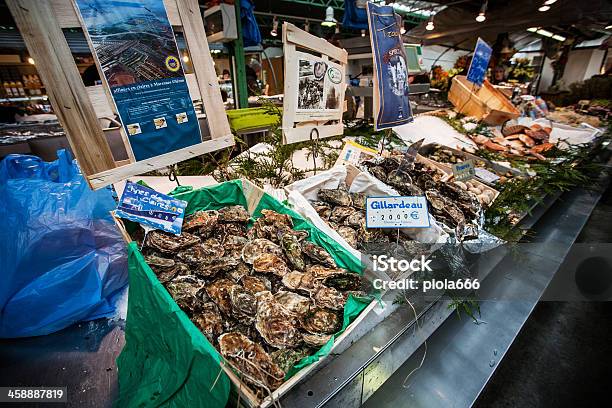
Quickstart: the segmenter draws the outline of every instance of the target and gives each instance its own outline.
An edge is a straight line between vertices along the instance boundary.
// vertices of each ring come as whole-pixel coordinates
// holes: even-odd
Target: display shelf
[[[548,196],[520,221],[520,227],[534,231],[543,243],[556,240],[560,236],[571,238],[555,245],[557,253],[524,253],[524,260],[534,273],[524,273],[524,268],[517,268],[515,257],[506,245],[477,258],[484,296],[494,296],[502,291],[515,290],[517,295],[524,293],[531,299],[532,305],[528,307],[516,305],[514,312],[508,302],[483,302],[481,318],[488,324],[476,325],[470,318],[448,319],[454,312],[448,297],[440,297],[437,301],[415,306],[418,317],[418,325],[411,307],[395,307],[391,305],[398,292],[389,291],[382,300],[391,307],[387,312],[373,311],[367,316],[349,347],[331,358],[318,371],[302,381],[292,392],[280,400],[281,406],[337,407],[360,407],[393,377],[395,387],[384,392],[402,395],[402,405],[410,398],[414,401],[410,406],[449,406],[444,397],[456,393],[466,396],[456,406],[469,406],[476,398],[493,371],[502,355],[497,356],[494,367],[488,366],[490,355],[486,354],[485,368],[463,376],[454,375],[452,382],[439,378],[440,370],[447,360],[456,365],[453,372],[465,373],[465,368],[484,358],[483,347],[474,347],[474,342],[495,338],[503,327],[506,345],[499,344],[496,349],[505,352],[529,315],[598,201],[600,195],[578,190],[567,195],[575,198],[558,200],[561,194]],[[431,345],[417,381],[406,390],[402,386],[403,376],[392,376],[401,369],[408,372],[421,361],[423,355],[421,347],[426,340]],[[464,347],[452,347],[452,351],[464,359],[460,365],[444,351],[431,351],[432,345],[439,348],[458,340],[441,337],[445,335],[464,336]],[[504,313],[517,313],[517,309],[523,314],[507,326]],[[554,221],[569,214],[577,214],[571,223],[558,223]],[[463,391],[455,388],[456,377],[461,377]],[[431,384],[447,387],[443,392],[434,391]],[[448,325],[461,326],[452,330],[445,329]],[[413,366],[407,370],[404,365],[408,360]],[[551,258],[559,260],[554,262],[538,261]],[[378,395],[368,405],[375,406]],[[533,282],[535,274],[543,275],[538,278]],[[548,246],[542,246],[542,250],[548,250]],[[488,314],[491,309],[496,314]]]

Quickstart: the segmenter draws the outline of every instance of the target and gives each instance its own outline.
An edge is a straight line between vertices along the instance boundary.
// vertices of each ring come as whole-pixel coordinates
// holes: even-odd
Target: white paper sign
[[[477,177],[486,183],[488,183],[492,184],[497,182],[500,178],[499,176],[492,172],[484,168],[477,167],[475,170],[476,177]]]
[[[428,214],[427,201],[424,196],[389,196],[385,197],[367,197],[366,202],[366,228],[426,228],[430,227],[430,222]]]

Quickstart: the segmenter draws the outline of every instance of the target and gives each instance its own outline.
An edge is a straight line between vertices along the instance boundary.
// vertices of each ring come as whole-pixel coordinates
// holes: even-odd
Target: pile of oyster
[[[370,229],[366,228],[366,199],[367,195],[364,193],[350,193],[346,184],[342,184],[336,189],[323,189],[319,190],[316,201],[310,201],[310,203],[324,221],[341,236],[342,236],[351,247],[362,250],[372,246],[367,244],[382,244],[391,242],[396,240],[396,231],[389,229]],[[400,237],[401,241],[409,240],[403,233]]]
[[[323,345],[342,327],[344,306],[349,294],[364,296],[362,277],[338,267],[330,254],[323,248],[307,240],[307,232],[294,230],[291,216],[264,209],[261,216],[248,228],[251,217],[243,206],[231,206],[218,210],[198,211],[185,219],[182,234],[178,236],[159,231],[150,232],[144,239],[143,252],[146,261],[178,305],[221,353],[240,373],[243,379],[261,389],[273,390],[281,385],[288,370],[297,362]]]
[[[477,223],[483,211],[477,195],[455,183],[447,183],[442,181],[442,177],[437,171],[420,162],[416,162],[411,165],[406,165],[403,161],[403,155],[393,153],[389,157],[372,159],[362,163],[363,167],[375,177],[392,187],[402,195],[411,196],[425,196],[428,202],[429,210],[437,220],[455,232],[460,239],[471,239],[477,237]]]

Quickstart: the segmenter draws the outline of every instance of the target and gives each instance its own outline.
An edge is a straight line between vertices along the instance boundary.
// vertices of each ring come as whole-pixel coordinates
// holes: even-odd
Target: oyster
[[[362,285],[362,280],[360,275],[354,273],[346,272],[348,273],[343,273],[331,275],[324,279],[322,283],[327,287],[334,288],[343,292],[348,291],[357,291],[361,289]]]
[[[275,274],[282,277],[290,271],[283,259],[276,255],[268,253],[265,253],[258,256],[253,262],[253,269],[258,272]]]
[[[379,166],[376,166],[368,168],[368,172],[373,176],[379,180],[384,181],[382,182],[387,182],[387,172],[383,167]]]
[[[356,230],[350,227],[346,226],[339,226],[336,230],[341,237],[345,239],[345,240],[351,247],[356,248],[358,245],[358,234]]]
[[[353,207],[359,210],[365,211],[366,209],[366,200],[367,196],[366,193],[362,192],[358,192],[356,193],[351,193],[352,203]]]
[[[191,320],[206,336],[209,340],[214,343],[223,330],[223,322],[218,307],[213,302],[203,303],[200,310],[192,316]]]
[[[255,343],[242,334],[235,332],[231,332],[220,335],[218,340],[220,353],[239,371],[244,375],[246,379],[256,384],[263,384],[272,390],[276,389],[283,383],[285,374],[282,370],[265,351],[261,345]]]
[[[342,326],[342,320],[336,312],[321,308],[312,308],[301,320],[301,325],[303,329],[313,334],[333,334],[339,331]]]
[[[357,229],[364,228],[366,224],[366,217],[364,213],[360,211],[355,211],[355,212],[349,215],[344,221],[345,224],[349,226]]]
[[[318,199],[335,205],[348,207],[352,205],[352,200],[350,194],[344,189],[338,188],[340,189],[323,189],[319,190],[318,195]]]
[[[238,253],[239,257],[245,245],[249,242],[247,238],[243,236],[237,235],[227,235],[223,237],[223,241],[222,245],[226,253]]]
[[[320,265],[308,265],[305,272],[312,274],[316,278],[325,278],[332,275],[344,273],[348,273],[345,269],[339,268],[328,268],[324,266]]]
[[[314,201],[310,203],[318,214],[322,219],[326,220],[330,217],[332,209],[330,205],[329,204],[322,201]]]
[[[321,264],[332,268],[336,268],[337,266],[334,260],[330,254],[326,250],[320,246],[308,241],[303,241],[302,246],[302,250],[305,255],[316,262]]]
[[[317,306],[327,308],[333,310],[343,310],[347,298],[344,294],[333,288],[321,286],[314,296],[314,301]]]
[[[235,222],[229,222],[225,223],[219,224],[217,229],[215,230],[219,234],[215,234],[221,241],[225,241],[226,237],[231,235],[236,236],[246,237],[247,232],[246,225],[247,224]]]
[[[271,291],[271,282],[267,279],[263,277],[255,276],[242,276],[241,282],[245,289],[249,291],[254,294],[265,291]]]
[[[305,297],[300,295],[293,292],[284,291],[280,291],[274,294],[274,299],[282,306],[287,310],[292,313],[298,316],[303,315],[308,312],[311,302],[310,298]]]
[[[177,254],[177,258],[183,262],[190,265],[198,265],[217,257],[222,257],[224,254],[224,249],[220,242],[214,238],[208,238],[198,245],[195,245],[185,249]]]
[[[246,209],[241,205],[235,205],[222,208],[218,212],[219,217],[219,221],[226,222],[231,222],[246,223],[251,219],[250,215]]]
[[[249,242],[243,247],[242,252],[242,258],[247,264],[252,264],[257,257],[261,255],[266,253],[273,254],[279,257],[283,257],[283,252],[280,246],[269,240],[264,238],[259,238],[253,240]]]
[[[302,256],[302,252],[300,242],[296,236],[290,233],[286,233],[285,231],[279,231],[279,240],[282,248],[286,257],[289,261],[295,268],[299,270],[303,270],[305,266],[304,260]],[[281,276],[285,274],[282,272]]]
[[[343,223],[346,218],[357,212],[357,210],[352,207],[342,206],[336,206],[332,211],[329,219],[330,221],[338,224]]]
[[[221,257],[213,258],[206,262],[200,265],[196,272],[199,275],[205,277],[211,277],[217,274],[222,271],[230,271],[238,266],[241,262],[240,258],[235,257],[231,256],[223,256]]]
[[[165,258],[152,254],[145,257],[145,261],[151,268],[156,275],[158,279],[162,284],[169,281],[176,276],[179,270],[175,261],[171,259]]]
[[[161,231],[156,230],[148,233],[145,238],[145,242],[148,247],[156,249],[164,253],[171,254],[178,252],[180,250],[196,244],[201,241],[198,237],[189,233],[185,232],[180,235],[176,235]]]
[[[261,212],[265,222],[269,225],[286,226],[292,228],[293,224],[291,217],[287,214],[283,214],[270,210],[263,209]]]
[[[272,359],[284,372],[288,372],[292,367],[302,359],[310,354],[307,348],[303,348],[291,349],[284,349],[273,351],[270,355]]]
[[[216,210],[212,210],[208,211],[197,211],[184,219],[182,230],[186,232],[192,232],[203,237],[208,237],[216,227],[218,222],[219,214]]]
[[[261,292],[256,295],[258,300],[255,327],[268,345],[279,348],[298,346],[302,339],[301,335],[297,328],[299,323],[296,317],[281,306],[274,298],[270,292]]]
[[[245,276],[250,275],[251,271],[249,267],[245,262],[239,261],[238,265],[234,268],[228,271],[227,273],[227,277],[229,277],[236,282],[239,282]]]
[[[178,277],[174,280],[167,283],[165,287],[180,308],[185,312],[189,314],[192,314],[200,309],[206,298],[202,291],[204,288],[204,282],[195,276],[191,275]]]
[[[321,347],[325,345],[332,337],[332,335],[325,334],[321,334],[303,333],[302,336],[304,343],[310,346],[315,347]]]
[[[257,300],[254,294],[247,290],[243,287],[238,285],[233,285],[230,290],[230,298],[232,309],[235,312],[244,316],[251,317],[255,316],[257,309]]]
[[[206,291],[212,301],[218,306],[222,313],[226,315],[230,316],[232,312],[232,304],[230,295],[232,288],[239,286],[229,280],[224,278],[221,278],[214,281],[206,286]]]
[[[247,238],[251,240],[261,239],[265,239],[273,241],[277,241],[277,233],[279,228],[274,225],[267,224],[265,218],[261,217],[257,219],[251,228],[247,233]]]
[[[282,278],[282,282],[284,286],[291,290],[295,290],[304,292],[309,293],[314,292],[318,288],[319,284],[317,280],[314,275],[308,272],[304,273],[297,271],[292,271],[287,274]]]

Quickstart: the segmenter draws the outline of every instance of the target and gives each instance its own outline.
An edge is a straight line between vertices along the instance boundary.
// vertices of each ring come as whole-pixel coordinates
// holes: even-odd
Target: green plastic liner
[[[117,360],[119,372],[119,398],[115,405],[121,407],[225,407],[229,396],[230,380],[220,368],[222,357],[199,330],[179,308],[144,260],[135,242],[128,244],[129,282],[128,312],[125,333],[126,345]],[[253,214],[254,219],[261,216],[261,209],[269,209],[292,216],[295,229],[309,231],[307,239],[318,244],[330,252],[339,266],[356,273],[362,273],[361,261],[311,224],[298,214],[264,192]],[[199,210],[219,209],[226,206],[239,204],[249,208],[241,180],[235,180],[196,190],[181,186],[170,194],[188,202],[187,215]],[[344,311],[343,329],[315,354],[299,361],[287,374],[287,379],[303,368],[329,353],[335,337],[342,333],[360,312],[370,303],[372,299],[349,296]]]
[[[274,113],[270,113],[269,109],[262,107],[258,107],[254,108],[250,108],[231,110],[226,112],[229,120],[230,126],[233,132],[237,133],[271,127],[277,124],[280,120],[280,116]]]

